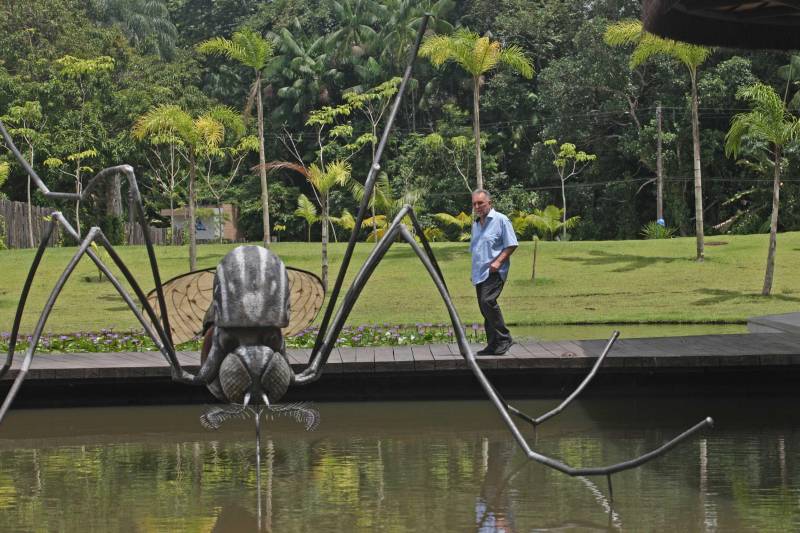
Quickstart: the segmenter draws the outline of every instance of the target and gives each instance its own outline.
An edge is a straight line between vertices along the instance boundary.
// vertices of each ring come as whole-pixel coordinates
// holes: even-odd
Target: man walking
[[[511,223],[507,217],[492,208],[491,196],[486,190],[478,189],[472,192],[472,203],[473,209],[478,218],[473,224],[470,248],[472,257],[471,279],[476,288],[478,303],[483,318],[488,341],[487,347],[479,351],[476,355],[504,355],[514,342],[505,323],[497,299],[500,295],[509,271],[511,255],[517,247],[518,243]]]

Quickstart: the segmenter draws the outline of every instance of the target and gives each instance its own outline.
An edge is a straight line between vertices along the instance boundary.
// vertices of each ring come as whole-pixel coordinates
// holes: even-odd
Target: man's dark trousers
[[[479,306],[481,313],[484,318],[484,325],[487,336],[488,343],[488,347],[492,349],[506,349],[511,345],[513,341],[509,331],[505,324],[502,313],[498,304],[497,299],[500,295],[504,286],[504,281],[498,272],[490,272],[489,277],[484,281],[476,285],[476,290]]]

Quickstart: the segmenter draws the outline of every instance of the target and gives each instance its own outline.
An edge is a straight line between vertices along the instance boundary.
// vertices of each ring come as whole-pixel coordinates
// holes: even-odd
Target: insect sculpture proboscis
[[[0,372],[1,378],[11,367],[22,315],[34,276],[56,225],[60,226],[80,244],[53,288],[31,337],[31,342],[17,375],[0,409],[1,424],[28,371],[47,319],[62,288],[84,254],[88,255],[114,286],[170,365],[173,381],[207,386],[214,395],[230,406],[208,413],[205,424],[215,428],[225,417],[252,406],[281,410],[277,403],[289,387],[306,385],[320,378],[340,332],[367,281],[390,247],[399,240],[406,241],[431,278],[448,312],[461,354],[516,442],[528,458],[571,476],[606,476],[611,490],[611,475],[643,464],[661,455],[714,422],[706,418],[654,450],[630,460],[606,466],[575,467],[535,451],[520,431],[514,417],[535,427],[564,409],[585,387],[597,372],[618,336],[615,331],[588,375],[572,394],[555,409],[539,417],[531,417],[508,403],[483,373],[470,347],[436,259],[411,206],[402,208],[356,275],[338,307],[337,303],[380,167],[379,163],[405,91],[428,20],[427,15],[422,21],[409,60],[366,179],[357,217],[307,367],[295,374],[286,359],[283,331],[291,329],[290,314],[291,284],[299,279],[311,287],[299,301],[308,306],[309,293],[322,292],[313,274],[287,268],[272,251],[256,246],[238,247],[224,257],[214,272],[211,302],[202,324],[205,337],[202,365],[196,375],[180,367],[173,337],[180,328],[171,327],[158,268],[145,219],[141,197],[132,166],[124,165],[104,169],[92,178],[81,194],[51,192],[16,148],[2,123],[0,129],[6,144],[46,198],[84,200],[100,181],[119,173],[127,179],[138,222],[142,227],[155,289],[150,302],[138,283],[101,230],[95,226],[81,236],[60,212],[53,212],[24,284],[10,338],[7,359]],[[133,291],[132,297],[93,250],[93,243],[102,245]],[[310,411],[302,416],[309,426],[316,422]],[[403,222],[410,219],[416,238]],[[313,319],[314,311],[305,320]]]

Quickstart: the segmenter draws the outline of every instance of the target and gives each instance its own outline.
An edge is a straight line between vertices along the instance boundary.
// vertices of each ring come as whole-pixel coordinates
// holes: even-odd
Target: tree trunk
[[[119,174],[115,174],[108,183],[106,191],[106,216],[121,218],[123,212],[122,208],[121,189],[121,180]]]
[[[371,212],[372,217],[373,235],[375,236],[374,240],[374,244],[376,247],[378,243],[377,232],[377,227],[375,207],[376,189],[373,185],[372,193]],[[374,139],[371,144],[372,150],[372,159],[371,157],[372,164],[375,164],[375,151],[376,151]],[[375,125],[373,124],[372,132],[373,134],[373,139],[376,138],[377,134]]]
[[[531,281],[535,283],[536,263],[537,259],[538,243],[538,239],[535,234],[532,239],[534,244],[533,255],[532,266]]]
[[[327,291],[328,275],[328,257],[327,253],[328,235],[328,193],[321,195],[321,221],[322,225],[321,232],[322,259],[321,276],[324,291]]]
[[[189,182],[189,197],[188,201],[189,215],[189,270],[192,271],[196,270],[196,259],[197,255],[196,246],[196,218],[195,211],[196,193],[195,189],[196,169],[196,163],[194,150],[190,150],[190,157]]]
[[[473,103],[473,132],[475,140],[475,150],[476,172],[477,189],[483,189],[482,163],[481,160],[480,133],[479,99],[480,95],[480,76],[474,78]]]
[[[775,146],[775,162],[772,204],[769,245],[765,275],[762,295],[766,296],[770,295],[774,274],[774,269],[775,255],[777,243],[777,231],[779,207],[780,179],[780,164],[781,152],[780,147]]]
[[[36,247],[33,233],[32,214],[31,184],[31,177],[27,174],[27,202],[28,206],[27,211],[28,223],[29,245],[32,248]],[[33,147],[31,144],[30,149],[30,154],[29,159],[31,168],[35,168]]]
[[[218,241],[220,244],[223,243],[224,225],[224,208],[221,201],[218,197],[217,200],[218,209],[217,216]]]
[[[76,200],[76,210],[75,215],[76,227],[76,231],[80,240],[81,235],[80,214],[80,196],[82,191],[81,176],[81,162],[79,158],[76,167],[76,192],[78,197]]]
[[[700,262],[704,261],[704,236],[703,213],[700,149],[699,126],[698,99],[697,91],[696,74],[695,70],[690,70],[691,77],[692,99],[692,126],[693,148],[693,159],[695,206],[696,232],[696,261]]]
[[[562,241],[566,241],[566,215],[567,211],[566,206],[565,185],[565,182],[562,178],[561,182],[562,204],[563,209],[562,212]]]
[[[261,85],[261,73],[258,71],[256,81],[256,95],[257,113],[259,148],[259,166],[260,172],[262,209],[263,215],[263,241],[264,247],[268,247],[271,239],[270,232],[269,201],[267,178],[265,149],[264,128],[264,118]]]
[[[174,201],[170,193],[170,211],[171,245],[175,245],[177,241],[176,240],[175,222],[174,207]]]
[[[657,220],[663,220],[663,168],[662,145],[662,111],[661,104],[659,103],[656,110],[657,116],[657,156],[656,165],[657,181],[656,192],[657,199],[656,212]]]

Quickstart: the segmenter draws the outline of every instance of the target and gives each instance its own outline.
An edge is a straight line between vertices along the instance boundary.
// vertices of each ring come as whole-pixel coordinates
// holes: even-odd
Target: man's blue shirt
[[[487,215],[485,224],[482,228],[479,219],[472,224],[472,234],[470,247],[472,258],[471,280],[474,285],[481,283],[487,279],[490,273],[490,265],[500,254],[506,248],[519,245],[511,223],[508,217],[491,209]],[[503,262],[499,270],[499,274],[504,281],[507,277],[510,265],[510,258]]]

